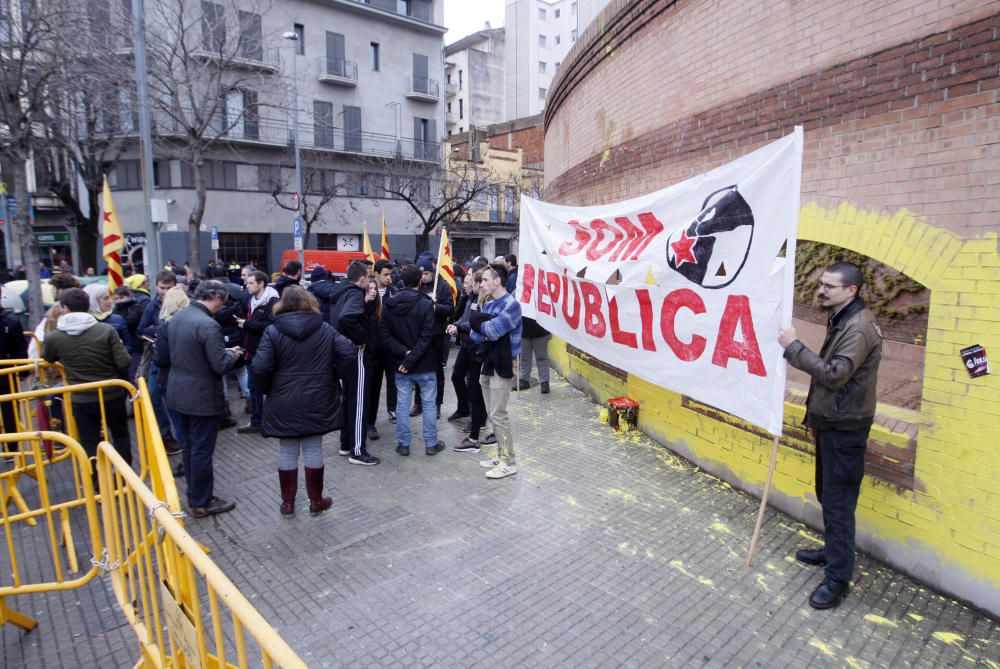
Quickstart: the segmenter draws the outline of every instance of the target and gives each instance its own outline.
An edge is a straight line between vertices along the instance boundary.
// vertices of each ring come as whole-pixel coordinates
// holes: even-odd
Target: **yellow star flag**
[[[448,285],[451,291],[453,300],[453,304],[456,302],[458,293],[450,244],[446,229],[442,228],[440,249],[438,254],[437,273]]]
[[[113,292],[123,284],[121,257],[124,250],[124,238],[113,203],[108,181],[105,174],[103,181],[103,214],[101,227],[102,237],[102,254],[108,269],[108,284],[109,292]]]
[[[384,211],[382,213],[382,222],[381,245],[380,252],[381,258],[387,261],[391,260],[390,250],[388,240],[386,221]]]
[[[363,252],[368,260],[374,263],[377,259],[373,252],[368,233],[366,223],[363,223]]]

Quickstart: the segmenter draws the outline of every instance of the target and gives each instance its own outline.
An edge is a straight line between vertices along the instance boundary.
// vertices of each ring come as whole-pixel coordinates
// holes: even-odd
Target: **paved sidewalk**
[[[817,541],[815,533],[782,515],[769,511],[754,569],[744,564],[758,503],[641,435],[616,435],[597,421],[598,408],[585,396],[554,375],[551,395],[540,395],[536,386],[511,401],[520,474],[500,481],[488,481],[477,462],[491,454],[463,454],[450,449],[463,435],[444,419],[438,423],[449,450],[427,458],[416,436],[410,458],[395,455],[393,425],[380,419],[382,438],[369,449],[384,460],[376,467],[353,466],[337,455],[337,434],[324,441],[333,509],[318,518],[309,517],[302,481],[294,520],[278,516],[277,442],[226,430],[217,451],[217,494],[238,499],[236,512],[210,519],[188,521],[188,528],[213,550],[213,558],[311,667],[613,667],[1000,667],[1000,628],[995,621],[861,555],[852,592],[837,611],[814,612],[805,601],[822,574],[791,559],[794,548]],[[78,650],[98,646],[99,665],[75,661],[65,638],[52,632],[53,619],[44,613],[39,629],[26,635],[10,628],[3,631],[5,667],[132,666],[136,647],[119,652],[130,629],[106,629],[114,617],[101,582],[78,594],[46,597],[103,602],[102,627],[82,626],[69,642]],[[449,392],[446,413],[455,405]]]

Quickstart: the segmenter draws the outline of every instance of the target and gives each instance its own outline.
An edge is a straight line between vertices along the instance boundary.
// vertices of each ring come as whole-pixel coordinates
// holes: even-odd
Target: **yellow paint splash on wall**
[[[963,636],[955,633],[935,631],[932,636],[936,639],[945,643],[955,645],[962,643],[964,640]]]
[[[685,568],[682,561],[678,560],[670,561],[670,566],[679,571],[686,576],[698,581],[700,584],[714,588],[714,582],[710,579],[694,574]]]
[[[899,626],[896,622],[875,614],[866,614],[863,618],[867,621],[879,625],[889,626],[894,628]]]
[[[836,655],[832,648],[827,644],[814,637],[809,642],[809,646],[816,648],[825,656],[831,658],[835,658]]]

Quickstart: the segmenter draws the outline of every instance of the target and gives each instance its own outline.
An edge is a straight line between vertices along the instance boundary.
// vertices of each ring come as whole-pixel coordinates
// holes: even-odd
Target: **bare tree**
[[[388,175],[387,195],[400,199],[407,203],[420,223],[417,252],[428,249],[430,235],[440,226],[452,227],[468,219],[468,212],[472,205],[487,196],[493,172],[486,166],[471,162],[448,162],[446,166],[434,165],[400,159],[383,161],[384,172]]]
[[[147,32],[156,34],[156,40],[149,40],[150,97],[156,135],[163,153],[177,157],[191,169],[196,200],[188,218],[187,259],[193,266],[200,267],[200,229],[205,210],[208,185],[204,169],[209,156],[226,147],[235,139],[256,137],[259,130],[259,109],[267,105],[257,99],[260,92],[281,86],[272,78],[278,72],[276,47],[266,46],[262,28],[262,16],[268,5],[241,0],[222,0],[215,2],[196,2],[192,0],[161,0],[147,16]]]
[[[300,214],[303,226],[303,248],[308,249],[314,226],[324,222],[323,209],[339,195],[344,193],[346,184],[338,181],[334,170],[321,168],[317,163],[308,167],[303,164],[302,179],[303,192],[300,196]],[[289,174],[287,179],[280,175],[285,171],[277,168],[280,173],[266,183],[277,206],[289,212],[295,212],[293,175]]]

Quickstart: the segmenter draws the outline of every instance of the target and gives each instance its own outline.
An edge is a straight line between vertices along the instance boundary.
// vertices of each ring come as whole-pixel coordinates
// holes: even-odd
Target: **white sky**
[[[489,21],[492,28],[502,27],[504,23],[505,0],[444,0],[444,25],[449,29],[444,38],[446,44],[451,44],[468,35],[483,29],[485,21]]]

